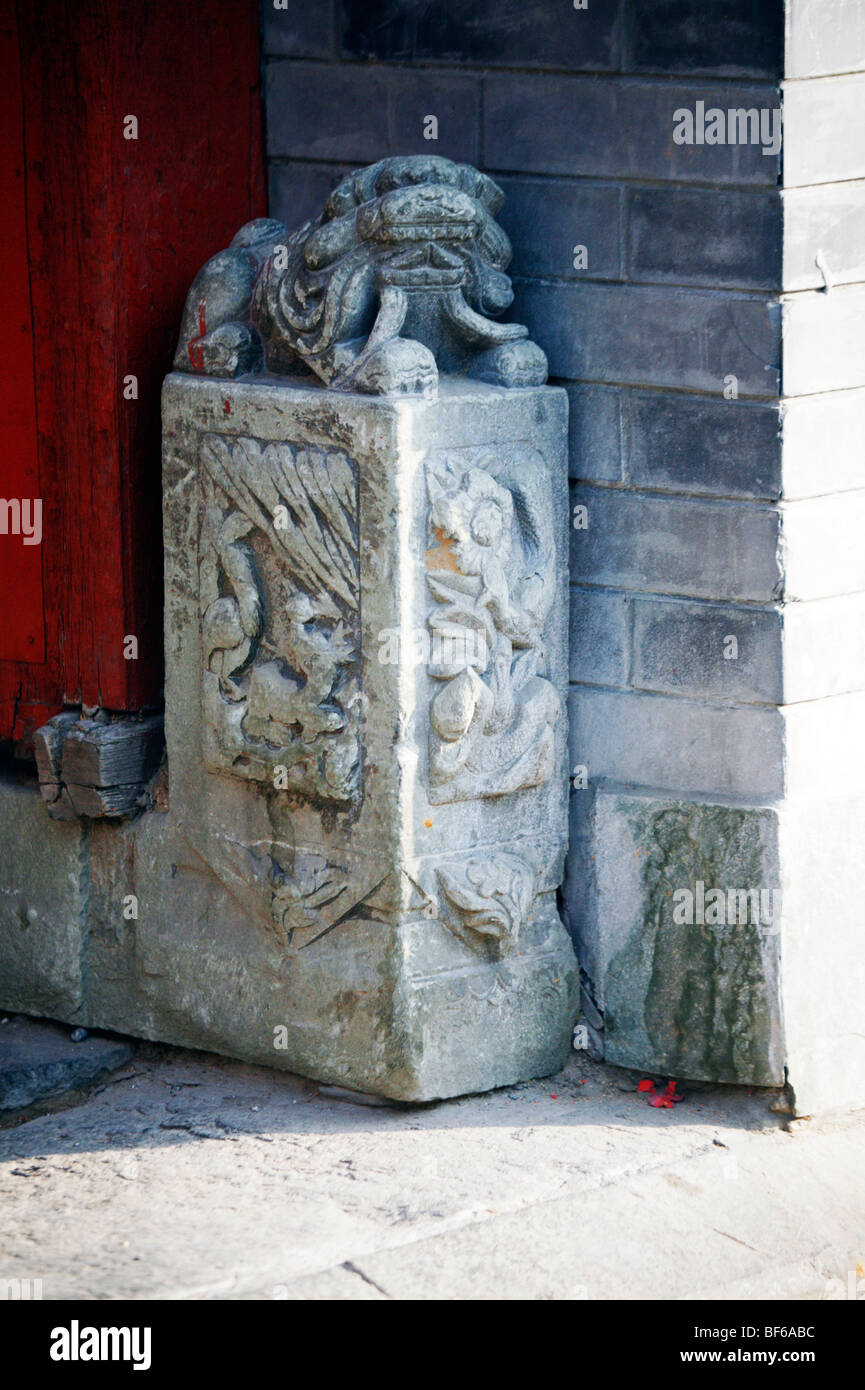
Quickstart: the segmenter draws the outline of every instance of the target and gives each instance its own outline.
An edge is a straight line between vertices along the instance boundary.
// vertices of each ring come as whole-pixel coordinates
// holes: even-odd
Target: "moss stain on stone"
[[[633,827],[640,850],[644,911],[641,927],[609,965],[606,1026],[611,1044],[628,1049],[627,1035],[639,1019],[655,1057],[654,1066],[678,1076],[755,1084],[772,1084],[776,1081],[770,1061],[777,936],[752,923],[725,925],[678,924],[674,920],[675,892],[683,888],[695,893],[699,880],[709,889],[766,889],[760,813],[714,805],[678,804],[641,814]]]

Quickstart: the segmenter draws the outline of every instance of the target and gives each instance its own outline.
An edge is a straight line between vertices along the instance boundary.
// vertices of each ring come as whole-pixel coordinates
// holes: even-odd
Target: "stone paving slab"
[[[28,1107],[37,1102],[89,1085],[108,1072],[123,1067],[135,1055],[135,1044],[126,1039],[103,1035],[84,1034],[78,1042],[73,1040],[76,1030],[67,1025],[0,1013],[0,1119],[6,1113]]]
[[[823,1298],[841,1291],[865,1256],[865,1193],[860,1175],[865,1114],[830,1122],[787,1121],[767,1108],[775,1094],[734,1088],[693,1088],[673,1110],[651,1108],[632,1074],[574,1055],[559,1076],[479,1096],[424,1106],[356,1104],[302,1079],[203,1054],[145,1045],[130,1065],[75,1107],[41,1116],[0,1134],[0,1278],[42,1278],[45,1299],[379,1300],[384,1299]]]

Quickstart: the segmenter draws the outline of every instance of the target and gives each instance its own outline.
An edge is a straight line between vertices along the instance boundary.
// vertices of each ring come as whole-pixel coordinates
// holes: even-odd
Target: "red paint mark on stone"
[[[207,330],[206,325],[206,302],[203,297],[199,303],[199,336],[191,340],[188,347],[188,354],[193,371],[203,372],[204,368],[203,357],[203,349],[200,345],[201,338],[205,336]]]
[[[231,405],[230,401],[227,397],[224,401],[224,412],[226,416],[230,415],[231,411]]]

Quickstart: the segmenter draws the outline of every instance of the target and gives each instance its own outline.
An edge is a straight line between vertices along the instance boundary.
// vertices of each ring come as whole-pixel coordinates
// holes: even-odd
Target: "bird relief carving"
[[[544,624],[554,600],[555,549],[545,464],[536,451],[525,449],[508,457],[490,452],[470,463],[465,453],[442,456],[427,463],[430,547],[426,555],[427,581],[434,605],[428,617],[434,656],[428,673],[440,685],[430,704],[430,802],[441,803],[504,795],[546,782],[554,770],[555,726],[561,714],[561,698],[545,674]]]
[[[200,556],[205,763],[210,770],[262,781],[316,803],[348,806],[358,795],[360,698],[357,486],[354,463],[339,451],[207,434],[198,446],[205,494]]]

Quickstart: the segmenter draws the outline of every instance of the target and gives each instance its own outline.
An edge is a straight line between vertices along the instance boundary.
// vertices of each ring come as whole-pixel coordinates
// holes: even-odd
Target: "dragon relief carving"
[[[435,606],[427,619],[433,635],[430,676],[441,684],[430,705],[430,800],[433,804],[504,795],[548,781],[554,769],[556,725],[563,707],[560,696],[545,674],[544,624],[553,602],[555,550],[544,462],[532,452],[510,460],[487,454],[471,465],[458,453],[428,461],[426,475],[429,500],[430,548],[426,554],[427,581]],[[505,485],[497,475],[504,472],[515,481]]]
[[[331,388],[375,394],[406,393],[434,395],[439,371],[459,372],[503,386],[539,385],[547,380],[547,358],[522,325],[493,321],[512,303],[513,291],[505,269],[512,255],[509,240],[494,218],[505,197],[497,185],[478,170],[431,155],[388,158],[347,176],[331,193],[320,215],[290,234],[281,222],[266,218],[244,225],[226,250],[213,257],[200,271],[188,294],[174,367],[220,378],[264,370],[278,374],[312,371]]]
[[[198,453],[206,483],[200,559],[205,763],[211,770],[263,781],[319,804],[347,807],[358,795],[360,688],[356,466],[341,452],[208,434],[202,438]]]

